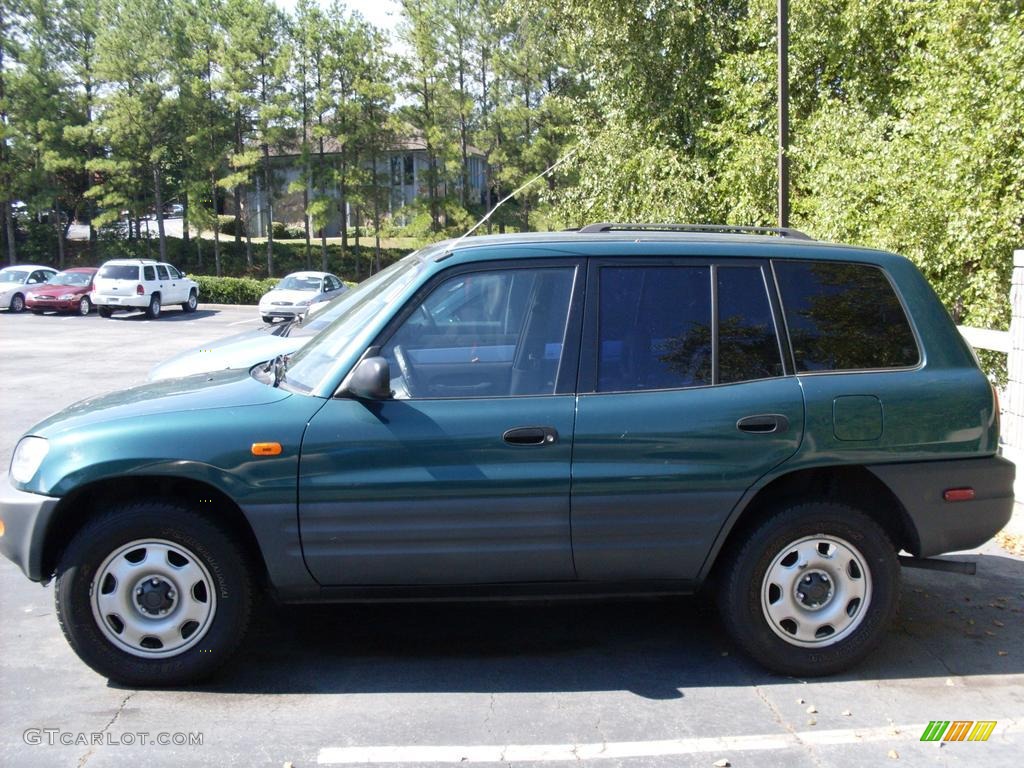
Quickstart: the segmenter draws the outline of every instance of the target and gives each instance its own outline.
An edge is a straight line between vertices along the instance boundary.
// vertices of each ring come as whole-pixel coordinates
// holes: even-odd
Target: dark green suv
[[[251,369],[169,380],[82,402],[38,424],[19,443],[0,493],[1,550],[37,582],[56,577],[56,611],[69,642],[89,666],[125,684],[174,684],[209,674],[234,650],[266,593],[288,602],[589,594],[687,593],[709,584],[718,596],[724,624],[739,645],[768,668],[795,675],[831,674],[858,661],[880,642],[897,606],[901,549],[919,559],[980,545],[1004,526],[1012,511],[1013,466],[998,456],[998,411],[993,390],[932,289],[911,262],[890,253],[815,242],[792,230],[594,224],[577,232],[472,238],[441,243],[408,256],[346,294],[339,317],[297,353]]]

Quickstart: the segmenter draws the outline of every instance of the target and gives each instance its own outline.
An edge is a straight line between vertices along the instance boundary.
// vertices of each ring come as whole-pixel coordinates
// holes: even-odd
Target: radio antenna
[[[566,162],[588,143],[583,141],[539,174],[535,176],[503,198],[491,209],[472,227],[451,244],[456,245],[475,231],[490,219],[494,212],[506,202],[539,180],[545,178],[561,165]]]

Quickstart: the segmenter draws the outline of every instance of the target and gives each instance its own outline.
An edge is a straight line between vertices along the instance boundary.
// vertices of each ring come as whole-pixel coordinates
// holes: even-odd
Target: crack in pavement
[[[133,691],[124,697],[112,717],[100,731],[101,739],[117,721],[128,703],[139,691]],[[93,744],[78,761],[77,768],[82,768],[88,761],[94,753],[98,745]]]
[[[824,765],[817,754],[812,745],[808,744],[801,739],[798,733],[790,723],[784,719],[781,712],[770,700],[761,688],[761,687],[751,682],[751,684],[758,697],[769,710],[777,724],[788,732],[795,740],[807,753],[814,764],[820,768],[824,768]]]

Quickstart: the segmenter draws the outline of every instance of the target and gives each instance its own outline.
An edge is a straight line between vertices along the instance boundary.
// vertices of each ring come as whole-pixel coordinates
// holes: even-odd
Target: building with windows
[[[395,146],[381,153],[376,162],[376,175],[382,190],[381,197],[384,215],[400,224],[406,223],[403,210],[428,197],[428,158],[425,143],[420,137],[398,141]],[[301,187],[295,187],[302,175],[302,155],[297,147],[272,152],[271,161],[274,173],[275,191],[273,205],[273,220],[289,226],[302,227],[305,213]],[[242,197],[242,217],[252,236],[266,236],[270,216],[261,173],[256,175],[255,182]],[[467,160],[468,182],[467,202],[471,205],[482,205],[486,203],[485,162],[483,151],[470,146]],[[342,211],[338,189],[326,189],[326,194],[336,202],[324,230],[325,236],[332,237],[340,234],[343,217],[350,227],[373,216],[373,210],[361,211],[348,202]],[[324,142],[324,162],[339,168],[341,161],[340,146],[334,138],[326,138]],[[451,182],[441,181],[439,195],[457,195],[461,177]],[[223,213],[234,215],[234,196],[226,195]],[[310,188],[310,199],[316,196],[317,190]],[[315,152],[310,161],[315,163],[318,159]],[[361,165],[369,170],[370,160]]]

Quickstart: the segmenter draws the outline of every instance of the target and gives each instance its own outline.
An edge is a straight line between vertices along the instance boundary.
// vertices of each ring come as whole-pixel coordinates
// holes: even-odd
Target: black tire
[[[162,501],[140,501],[116,507],[88,523],[72,540],[60,558],[55,589],[55,603],[58,620],[69,643],[82,660],[96,672],[126,686],[168,686],[194,682],[207,678],[229,658],[243,639],[251,615],[252,579],[248,564],[229,534],[218,525],[184,506]],[[165,540],[190,550],[210,574],[216,608],[200,641],[176,655],[163,658],[145,658],[119,647],[105,635],[93,613],[92,600],[93,581],[105,559],[119,548],[135,540]]]
[[[834,674],[856,665],[881,642],[897,611],[900,580],[900,570],[895,547],[884,530],[860,510],[841,503],[819,501],[793,505],[782,509],[750,531],[724,554],[726,558],[718,587],[719,609],[725,627],[732,638],[748,654],[771,671],[798,677],[814,677]],[[855,622],[846,635],[812,641],[823,645],[808,646],[784,639],[770,623],[767,607],[762,608],[762,594],[768,595],[767,572],[780,555],[801,539],[816,536],[835,538],[852,546],[863,562],[870,590],[868,598],[855,609]],[[805,614],[813,628],[815,613]],[[805,596],[797,590],[799,599]]]
[[[103,318],[108,318],[112,317],[113,311],[109,307],[103,306],[98,306],[98,312],[99,316]]]
[[[151,319],[157,319],[161,316],[162,307],[160,295],[158,293],[154,293],[146,310],[146,315]]]
[[[272,324],[275,322],[275,318],[272,316],[263,315],[262,318],[263,322],[267,323],[268,324]]]
[[[9,305],[9,311],[13,313],[21,313],[25,308],[25,302],[24,297],[21,293],[17,293],[12,296]]]
[[[31,311],[33,315],[41,316],[45,314],[44,310],[36,309],[32,309]]]
[[[87,316],[91,313],[92,309],[92,304],[90,299],[86,295],[80,300],[77,311],[79,315],[83,316]]]
[[[187,301],[181,305],[184,312],[189,313],[195,312],[198,306],[197,293],[195,290],[191,290]]]

